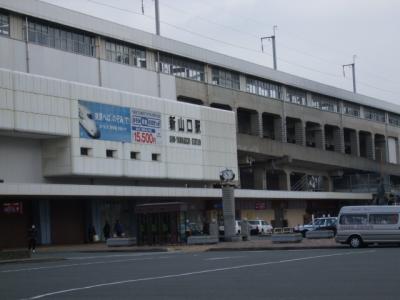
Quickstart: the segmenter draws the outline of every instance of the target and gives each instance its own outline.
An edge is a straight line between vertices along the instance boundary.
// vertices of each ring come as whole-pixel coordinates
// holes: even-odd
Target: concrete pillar
[[[281,190],[288,191],[292,190],[291,189],[290,171],[285,171],[287,170],[283,171],[281,175],[280,176],[279,180],[280,182],[280,186]]]
[[[329,192],[333,192],[333,177],[328,175],[329,176],[323,177],[323,178],[327,180],[326,185],[327,191]]]
[[[266,168],[263,166],[257,166],[253,169],[254,183],[254,187],[259,190],[266,190],[267,188],[267,183]]]
[[[262,113],[258,112],[257,111],[258,123],[257,132],[259,137],[262,138],[263,138],[264,134],[263,127],[263,120]]]
[[[305,146],[306,139],[305,136],[305,124],[302,122],[304,121],[296,121],[295,124],[295,136],[296,144],[300,145]]]
[[[355,130],[350,132],[350,139],[351,155],[353,155],[359,157],[360,155],[360,149],[359,136],[359,132]]]
[[[375,160],[375,138],[373,134],[370,134],[366,135],[366,148],[367,158],[374,160]]]
[[[234,112],[235,116],[236,134],[237,133],[239,133],[238,120],[238,114],[237,109],[236,107],[232,107],[232,111]]]
[[[335,151],[336,152],[344,153],[345,152],[344,139],[344,132],[343,128],[339,128],[338,126],[338,128],[334,128],[333,136]]]
[[[228,185],[224,185],[222,188],[222,202],[223,206],[224,228],[224,237],[225,241],[232,241],[235,236],[235,203],[234,190],[234,186]]]
[[[274,130],[275,140],[281,142],[286,142],[286,128],[285,123],[283,118],[277,118],[275,119],[274,120]]]
[[[325,132],[324,127],[322,124],[319,129],[315,131],[315,140],[316,148],[318,148],[324,150],[325,150]]]
[[[50,207],[49,200],[47,200],[41,199],[43,200],[39,200],[38,204],[39,216],[39,227],[38,229],[40,233],[40,239],[39,241],[41,245],[51,244],[51,233],[50,212]]]

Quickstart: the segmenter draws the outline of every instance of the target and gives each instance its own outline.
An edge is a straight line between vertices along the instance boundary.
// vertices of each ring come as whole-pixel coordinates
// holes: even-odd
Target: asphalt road
[[[367,248],[363,249],[301,250],[238,252],[172,253],[101,253],[92,254],[84,253],[64,254],[70,258],[62,261],[32,264],[8,264],[0,265],[0,299],[208,299],[380,299],[400,299],[400,248]]]

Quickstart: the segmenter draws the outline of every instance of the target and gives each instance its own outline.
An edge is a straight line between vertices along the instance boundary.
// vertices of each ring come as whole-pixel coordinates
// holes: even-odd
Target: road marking
[[[89,256],[67,257],[67,259],[76,260],[94,259],[99,258],[103,258],[122,257],[135,257],[142,256],[161,255],[159,254],[167,255],[181,253],[180,251],[176,251],[174,252],[157,252],[145,253],[125,254],[117,254],[107,255]]]
[[[119,263],[123,262],[140,261],[153,260],[157,258],[149,257],[151,258],[138,258],[119,260],[102,261],[96,262],[79,263],[69,264],[58,265],[54,266],[40,267],[17,269],[4,270],[0,271],[0,273],[9,273],[27,271],[45,270],[52,269],[64,268],[82,266],[101,264]],[[165,257],[162,259],[173,258],[172,256],[170,257]]]
[[[99,284],[56,291],[34,296],[27,299],[40,299],[46,297],[63,294],[79,291],[102,287],[118,285],[130,283],[140,282],[163,279],[175,278],[210,273],[231,270],[249,268],[262,266],[269,265],[286,263],[299,261],[303,261],[321,258],[325,258],[337,256],[341,256],[350,255],[372,253],[377,251],[374,250],[367,251],[355,251],[323,255],[304,257],[297,258],[284,260],[242,265],[220,268],[197,271],[184,273],[142,278],[125,280]]]
[[[216,257],[203,259],[206,260],[220,260],[229,259],[242,258],[246,256],[229,256],[225,257]]]

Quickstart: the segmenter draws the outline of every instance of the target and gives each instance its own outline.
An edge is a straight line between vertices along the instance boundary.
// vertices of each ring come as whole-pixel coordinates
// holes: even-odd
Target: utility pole
[[[273,58],[273,62],[274,70],[277,70],[277,64],[276,47],[276,41],[275,36],[276,38],[276,31],[277,27],[275,24],[273,27],[273,35],[271,36],[261,37],[261,46],[262,52],[264,52],[263,41],[265,39],[271,40],[272,42]]]
[[[160,54],[160,53],[157,49],[157,64],[156,68],[157,74],[157,81],[158,97],[161,97],[161,76],[160,71],[161,73]],[[156,31],[156,35],[159,36],[160,36],[160,24],[159,5],[159,0],[155,0],[155,13]]]
[[[160,35],[160,24],[159,7],[159,0],[155,0],[155,13],[156,29],[156,35]]]
[[[353,92],[356,93],[356,80],[355,67],[355,63],[356,55],[353,55],[353,63],[349,64],[342,65],[343,69],[343,74],[345,78],[345,67],[351,67],[352,69],[353,88]]]

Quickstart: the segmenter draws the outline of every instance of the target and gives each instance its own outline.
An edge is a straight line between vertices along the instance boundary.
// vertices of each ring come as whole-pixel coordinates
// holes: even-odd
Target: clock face
[[[235,177],[235,175],[233,171],[229,169],[226,169],[220,172],[220,179],[224,181],[232,181]]]

